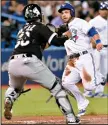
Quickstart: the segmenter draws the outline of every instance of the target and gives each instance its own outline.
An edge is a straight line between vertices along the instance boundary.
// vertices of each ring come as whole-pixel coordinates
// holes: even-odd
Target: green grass
[[[29,92],[20,96],[16,102],[14,104],[13,108],[13,112],[14,116],[34,116],[39,115],[37,116],[44,115],[42,116],[49,115],[62,115],[61,111],[58,108],[55,102],[55,100],[53,97],[47,104],[46,101],[50,95],[49,91],[47,91],[47,90],[43,88],[41,88],[37,89],[35,88],[33,89]],[[87,114],[107,114],[108,110],[107,105],[108,105],[107,100],[106,98],[87,98],[90,100],[90,104],[87,109]],[[78,112],[76,102],[73,98],[69,96],[70,100],[76,114]],[[5,91],[3,88],[2,93],[2,113],[3,115],[3,110],[4,104],[3,106],[4,96]],[[107,88],[105,88],[105,92],[107,92]],[[82,88],[81,89],[82,91]]]

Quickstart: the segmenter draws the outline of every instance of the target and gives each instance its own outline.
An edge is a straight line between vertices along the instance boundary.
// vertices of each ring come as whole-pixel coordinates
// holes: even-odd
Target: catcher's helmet
[[[71,14],[71,16],[75,17],[75,9],[71,4],[67,3],[64,4],[63,3],[58,11],[60,14],[63,10],[67,9],[70,10]]]
[[[100,10],[108,10],[108,1],[103,1],[105,2],[101,2],[100,5]]]
[[[29,4],[26,6],[25,7],[23,11],[24,17],[27,22],[31,22],[36,20],[39,19],[40,19],[41,22],[42,20],[42,15],[41,8],[36,4]]]

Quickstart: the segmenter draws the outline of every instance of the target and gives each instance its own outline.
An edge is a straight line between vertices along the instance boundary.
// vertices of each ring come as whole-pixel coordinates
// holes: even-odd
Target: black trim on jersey
[[[49,44],[51,44],[51,42],[55,35],[56,37],[57,33],[53,33],[50,37],[48,41]]]

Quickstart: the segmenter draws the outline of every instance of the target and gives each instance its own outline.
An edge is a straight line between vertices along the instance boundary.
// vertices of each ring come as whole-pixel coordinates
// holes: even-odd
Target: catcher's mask
[[[42,22],[42,12],[40,6],[36,4],[29,4],[26,6],[25,7],[23,11],[24,17],[27,22],[32,22],[40,19],[40,22]]]

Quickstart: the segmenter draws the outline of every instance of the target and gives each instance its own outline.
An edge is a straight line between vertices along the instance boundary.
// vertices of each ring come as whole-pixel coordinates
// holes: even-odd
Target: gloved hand
[[[58,36],[62,36],[63,33],[69,30],[67,25],[61,25],[57,30],[57,32]]]

